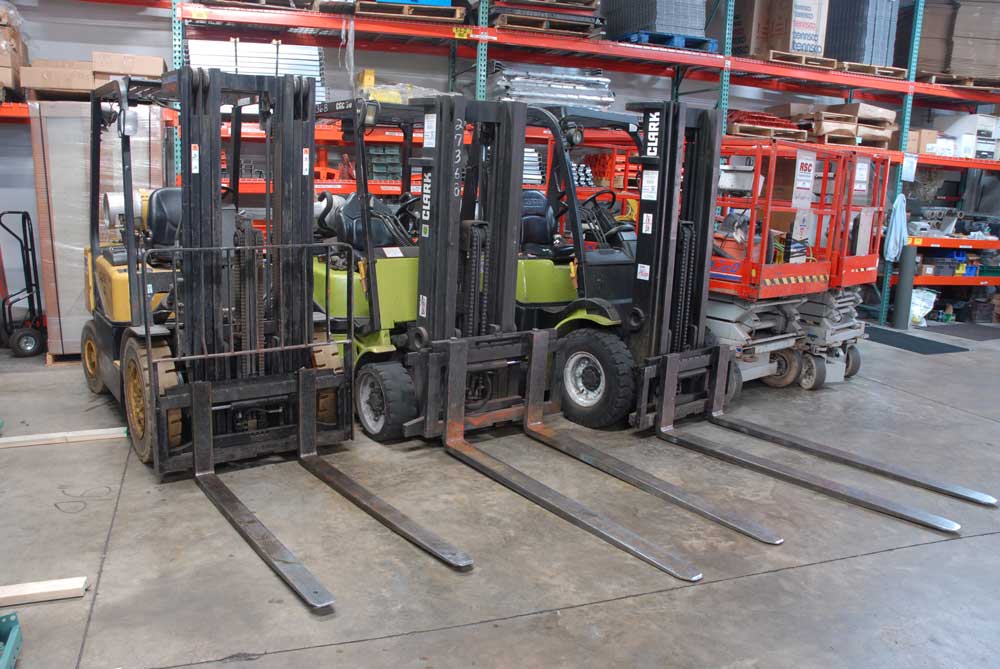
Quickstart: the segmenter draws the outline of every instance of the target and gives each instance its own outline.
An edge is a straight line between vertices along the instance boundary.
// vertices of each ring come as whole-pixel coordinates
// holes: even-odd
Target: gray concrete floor
[[[601,433],[595,445],[781,533],[784,546],[761,545],[647,495],[513,433],[482,441],[483,448],[695,563],[706,577],[695,586],[674,579],[590,536],[469,469],[433,445],[416,441],[385,447],[361,438],[326,455],[337,466],[474,556],[472,573],[452,573],[378,524],[290,461],[224,471],[226,482],[338,597],[334,616],[313,617],[250,550],[189,479],[160,485],[129,453],[124,440],[0,449],[0,584],[86,575],[93,586],[83,598],[17,607],[26,637],[20,669],[76,667],[434,667],[996,667],[1000,650],[1000,511],[980,508],[696,423],[682,429],[723,441],[910,503],[963,523],[961,537],[945,536],[628,432]],[[815,393],[750,386],[732,413],[994,493],[1000,492],[1000,343],[959,340],[937,331],[925,335],[970,348],[966,353],[923,356],[872,343],[863,343],[864,367],[859,378]],[[57,366],[0,358],[0,415],[8,422],[4,436],[121,425],[115,405],[88,394],[77,365]]]

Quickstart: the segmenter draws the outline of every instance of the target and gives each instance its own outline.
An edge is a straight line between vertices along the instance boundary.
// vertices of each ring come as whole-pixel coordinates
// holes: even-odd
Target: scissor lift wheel
[[[130,439],[133,448],[142,463],[147,464],[152,462],[157,438],[151,393],[150,372],[145,345],[135,338],[128,338],[122,353],[123,394]],[[182,418],[180,409],[170,409],[168,413],[168,446],[174,449],[182,444]],[[176,373],[158,364],[158,385],[160,394],[178,384]],[[166,343],[154,343],[152,353],[154,359],[170,358],[170,350]]]

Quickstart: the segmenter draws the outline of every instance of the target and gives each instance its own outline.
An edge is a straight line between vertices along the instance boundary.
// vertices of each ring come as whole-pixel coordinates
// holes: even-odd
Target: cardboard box
[[[956,155],[960,157],[992,160],[996,159],[997,153],[997,140],[993,139],[984,139],[972,134],[964,134],[956,138]]]
[[[828,0],[769,0],[768,34],[770,49],[821,56],[824,52],[828,13]]]
[[[937,142],[938,138],[938,134],[936,130],[928,129],[909,130],[906,150],[910,153],[930,153],[929,147]]]
[[[873,125],[890,125],[895,123],[897,112],[891,109],[888,109],[865,103],[854,103],[850,104],[832,105],[826,108],[827,111],[846,114],[856,117],[861,122]]]
[[[971,134],[984,139],[1000,139],[997,126],[1000,121],[996,116],[985,114],[965,114],[963,115],[950,115],[936,118],[934,123],[935,128],[947,136],[957,138],[966,134]]]
[[[11,88],[20,88],[19,68],[4,67],[0,67],[0,87]]]
[[[929,153],[941,156],[952,157],[956,156],[957,145],[955,140],[943,137],[939,137],[934,144],[928,145],[928,153]]]
[[[863,123],[857,123],[857,136],[860,140],[867,141],[887,141],[891,140],[894,128],[877,125],[871,125]]]
[[[785,103],[779,105],[773,106],[765,110],[766,112],[782,118],[793,118],[801,116],[811,115],[815,112],[823,109],[822,105],[817,105],[810,103]]]
[[[771,50],[775,50],[816,55],[822,55],[824,51],[829,0],[736,0],[735,5],[733,36],[733,55],[748,56],[767,60]],[[706,34],[721,40],[723,36],[725,11],[716,12]]]
[[[21,83],[23,87],[31,89],[73,91],[91,91],[95,86],[95,78],[93,73],[89,68],[32,66],[21,68]]]
[[[162,58],[154,56],[145,56],[94,51],[92,55],[92,68],[94,72],[99,73],[152,78],[160,78],[165,71],[165,62]]]

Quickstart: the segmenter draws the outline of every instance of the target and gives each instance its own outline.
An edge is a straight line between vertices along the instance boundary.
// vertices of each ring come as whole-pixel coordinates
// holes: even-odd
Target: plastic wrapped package
[[[45,297],[48,332],[48,351],[55,355],[79,354],[81,329],[90,316],[86,308],[84,278],[84,249],[89,243],[90,105],[84,102],[39,102],[30,104],[30,110],[39,232],[39,260],[43,293]],[[131,139],[133,183],[135,188],[156,188],[164,185],[162,146],[162,115],[160,109],[139,107],[139,130]],[[112,128],[102,136],[101,192],[122,190],[120,145]],[[111,231],[102,230],[102,239],[109,240]]]
[[[938,294],[936,291],[924,288],[915,288],[912,293],[910,313],[911,324],[919,326],[926,326],[926,322],[925,317],[933,310]]]
[[[21,31],[22,20],[18,11],[10,2],[0,2],[0,87],[4,88],[15,89],[20,87],[20,67],[28,62],[27,49],[23,41]]]

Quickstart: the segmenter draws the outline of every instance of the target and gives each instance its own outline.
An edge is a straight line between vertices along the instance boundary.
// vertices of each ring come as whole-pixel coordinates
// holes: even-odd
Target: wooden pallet
[[[677,34],[643,31],[638,31],[618,37],[617,41],[654,45],[659,46],[697,50],[712,53],[718,53],[718,40],[710,38]]]
[[[46,366],[65,365],[71,364],[77,366],[80,362],[80,354],[53,354],[46,351]]]
[[[506,0],[509,4],[529,5],[558,10],[596,10],[598,6],[598,0]]]
[[[355,6],[355,14],[359,16],[366,16],[382,18],[400,18],[452,23],[461,23],[465,22],[466,9],[462,7],[449,7],[425,5],[416,5],[376,2],[369,0],[359,0]]]
[[[802,114],[794,116],[791,120],[797,123],[809,122],[856,123],[857,120],[854,116],[847,114],[819,110],[809,114]]]
[[[902,80],[907,79],[907,69],[888,66],[882,66],[844,61],[840,61],[835,69],[845,72],[864,74]]]
[[[786,128],[779,128],[741,123],[733,123],[729,125],[729,134],[740,136],[779,139],[785,139],[795,141],[805,141],[808,135],[807,130]]]
[[[838,145],[857,146],[857,139],[853,136],[831,134],[825,135],[818,135],[810,134],[808,138],[809,142],[817,144],[832,145]]]
[[[917,77],[918,81],[935,84],[949,85],[966,88],[991,90],[996,89],[1000,89],[1000,79],[981,77],[975,77],[943,73],[935,72],[919,71]]]
[[[580,37],[592,37],[599,34],[591,23],[539,17],[510,14],[500,14],[495,17],[494,26],[498,28]]]
[[[769,53],[769,61],[782,64],[789,64],[829,70],[834,70],[837,66],[837,60],[820,56],[771,50]]]

